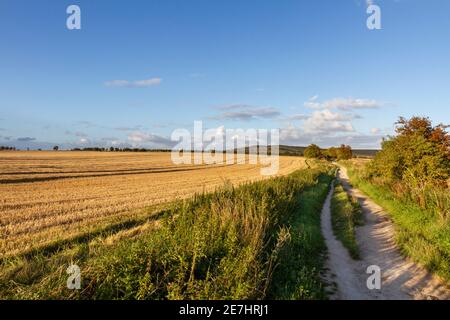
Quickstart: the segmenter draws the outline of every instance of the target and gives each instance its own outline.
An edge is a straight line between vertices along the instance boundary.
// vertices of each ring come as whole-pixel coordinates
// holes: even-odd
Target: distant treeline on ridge
[[[158,148],[154,149],[142,148],[134,148],[102,147],[87,147],[83,148],[73,148],[69,151],[79,151],[112,152],[171,152],[171,149]],[[297,146],[279,145],[279,155],[286,156],[305,156],[305,151],[308,147]],[[353,157],[357,157],[370,158],[374,157],[379,150],[365,149],[353,149],[352,152]],[[12,146],[0,146],[0,151],[11,151],[20,150]],[[249,154],[250,152],[250,148],[246,147],[244,153]],[[56,151],[60,150],[59,146],[54,146],[52,150]],[[267,149],[268,154],[271,154],[271,148],[270,145]],[[233,152],[242,153],[242,150],[237,149]],[[333,147],[327,150],[333,150]],[[328,149],[319,149],[324,151]],[[38,149],[38,151],[42,151],[42,149]],[[223,153],[228,152],[224,150]]]

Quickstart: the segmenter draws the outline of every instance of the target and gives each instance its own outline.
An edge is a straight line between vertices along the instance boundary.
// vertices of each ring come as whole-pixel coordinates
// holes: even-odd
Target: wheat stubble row
[[[262,179],[259,165],[175,165],[171,162],[170,153],[125,153],[103,152],[1,152],[0,157],[0,257],[23,253],[33,248],[44,246],[58,240],[63,240],[114,223],[142,215],[142,209],[190,196],[198,192],[211,191],[226,182],[235,184]],[[295,157],[280,157],[280,167],[279,174],[287,174],[304,166],[304,159]]]

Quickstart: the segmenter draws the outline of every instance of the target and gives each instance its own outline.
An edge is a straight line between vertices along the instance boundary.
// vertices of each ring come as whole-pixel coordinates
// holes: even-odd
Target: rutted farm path
[[[335,238],[332,228],[330,207],[333,188],[330,190],[322,211],[322,230],[328,249],[327,273],[326,278],[328,282],[333,282],[337,287],[334,293],[330,295],[330,299],[359,299],[363,300],[386,299],[450,299],[450,294],[443,283],[420,266],[401,255],[394,242],[394,228],[386,212],[360,191],[350,185],[346,169],[341,166],[338,177],[347,192],[358,200],[362,207],[365,221],[364,225],[356,229],[356,236],[361,255],[361,260],[353,260],[341,242]],[[380,266],[381,272],[381,289],[368,290],[366,283],[368,278],[371,274],[366,273],[367,267],[372,265]]]

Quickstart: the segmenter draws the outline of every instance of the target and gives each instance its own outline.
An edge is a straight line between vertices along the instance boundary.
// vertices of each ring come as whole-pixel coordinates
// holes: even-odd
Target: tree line
[[[5,146],[0,146],[0,151],[6,150],[13,151],[17,149],[15,147]]]
[[[331,161],[336,160],[347,160],[352,158],[353,156],[352,148],[348,145],[343,144],[339,147],[333,147],[326,149],[322,149],[315,144],[311,144],[305,149],[304,154],[305,158],[310,158],[323,159]]]
[[[110,148],[104,147],[88,147],[84,148],[74,148],[69,151],[86,151],[107,152],[171,152],[171,150],[169,149],[156,149],[136,148],[126,148],[108,147]],[[55,149],[53,150],[59,150],[57,149],[53,148]]]

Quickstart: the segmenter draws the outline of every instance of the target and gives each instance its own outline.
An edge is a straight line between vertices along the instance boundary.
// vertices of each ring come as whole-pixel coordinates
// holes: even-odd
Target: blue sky
[[[207,128],[280,128],[282,144],[305,145],[313,142],[325,147],[346,142],[356,148],[377,148],[382,136],[393,133],[393,124],[399,116],[425,115],[437,122],[450,123],[450,18],[450,2],[446,0],[373,0],[382,10],[382,30],[369,30],[366,26],[366,0],[287,0],[281,1],[243,0],[67,1],[47,1],[1,0],[0,8],[0,143],[26,148],[48,147],[57,144],[67,148],[77,146],[127,146],[164,147],[175,128],[192,128],[194,120],[202,120]],[[81,7],[81,30],[68,30],[66,9],[71,3]]]

